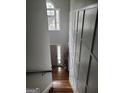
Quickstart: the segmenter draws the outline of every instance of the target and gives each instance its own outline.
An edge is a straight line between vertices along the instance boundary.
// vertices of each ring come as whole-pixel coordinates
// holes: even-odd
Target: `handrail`
[[[53,71],[51,70],[47,70],[43,71],[30,71],[26,72],[26,76],[27,74],[31,74],[42,73],[48,73]]]

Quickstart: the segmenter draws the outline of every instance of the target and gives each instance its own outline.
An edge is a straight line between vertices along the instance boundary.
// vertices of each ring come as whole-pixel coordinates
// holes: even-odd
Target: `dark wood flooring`
[[[68,80],[69,78],[69,74],[67,70],[63,67],[53,67],[53,70],[52,75],[53,81],[56,80]]]
[[[53,81],[53,85],[52,92],[50,93],[73,93],[71,86],[69,82],[69,74],[67,70],[63,67],[54,67],[53,70],[52,75]]]

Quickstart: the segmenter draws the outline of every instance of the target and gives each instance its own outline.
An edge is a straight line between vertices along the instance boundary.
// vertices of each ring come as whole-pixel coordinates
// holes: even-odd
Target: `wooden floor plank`
[[[53,92],[51,93],[73,93],[71,86],[69,82],[69,74],[67,70],[62,67],[54,67],[53,70],[52,74],[53,82]]]

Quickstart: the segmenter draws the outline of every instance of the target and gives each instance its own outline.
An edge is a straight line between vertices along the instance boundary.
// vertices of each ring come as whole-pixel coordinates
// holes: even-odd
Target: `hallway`
[[[53,69],[52,76],[53,80],[52,85],[53,87],[52,92],[49,93],[73,93],[72,89],[69,82],[69,74],[67,70],[63,67],[54,67]]]
[[[26,59],[26,93],[98,93],[98,21],[98,15],[97,1],[95,0],[95,1],[91,3],[90,1],[86,2],[85,0],[79,0],[79,2],[76,1],[78,0],[27,0],[26,3]]]

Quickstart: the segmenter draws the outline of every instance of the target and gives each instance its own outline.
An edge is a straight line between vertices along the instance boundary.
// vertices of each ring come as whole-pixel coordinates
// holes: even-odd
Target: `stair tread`
[[[60,88],[62,89],[53,89],[53,91],[58,91],[62,92],[65,91],[66,92],[67,91],[72,92],[72,89],[64,89]]]
[[[54,93],[74,93],[72,92],[51,92]]]

